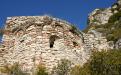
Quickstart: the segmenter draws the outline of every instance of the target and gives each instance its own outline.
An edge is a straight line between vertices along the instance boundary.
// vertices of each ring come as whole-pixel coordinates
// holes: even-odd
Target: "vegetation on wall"
[[[89,65],[86,63],[83,67],[79,65],[77,65],[71,69],[70,74],[71,75],[91,75],[90,72]]]
[[[20,67],[22,67],[17,63],[16,63],[12,65],[5,65],[4,67],[0,68],[0,72],[6,75],[31,75],[29,73],[22,71]],[[36,69],[32,71],[32,75],[48,75],[48,73],[45,66],[40,64],[36,66],[38,67],[36,68],[34,68]]]
[[[62,59],[62,61],[61,59],[57,66],[54,67],[51,74],[54,75],[68,75],[71,67],[71,62],[70,61],[66,59]]]
[[[9,75],[28,75],[28,74],[24,72],[20,69],[20,65],[17,63],[16,63],[13,65],[8,66],[10,65],[6,65],[0,69],[1,72],[6,74]]]
[[[121,39],[121,33],[120,35],[121,29],[121,11],[119,11],[119,12],[115,14],[110,17],[108,22],[110,22],[106,25],[105,25],[104,29],[105,27],[105,32],[107,33],[107,37],[106,35],[108,41],[112,41],[116,42],[120,37]]]
[[[71,32],[76,35],[79,36],[81,34],[82,35],[81,31],[78,29],[77,28],[75,25],[71,25],[71,27],[70,32]]]
[[[37,67],[35,74],[36,75],[48,75],[48,73],[45,66],[41,64],[40,63]]]
[[[92,22],[99,22],[97,21],[99,20],[96,19],[92,20]]]

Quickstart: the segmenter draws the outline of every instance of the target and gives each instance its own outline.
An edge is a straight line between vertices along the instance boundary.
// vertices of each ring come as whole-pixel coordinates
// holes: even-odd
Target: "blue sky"
[[[71,23],[76,25],[79,29],[83,30],[86,27],[87,19],[88,14],[94,10],[96,8],[105,8],[110,6],[114,3],[115,3],[116,0],[0,0],[0,27],[3,27],[4,23],[5,23],[6,17],[15,16],[27,16],[42,15],[46,14],[59,18],[66,20]]]

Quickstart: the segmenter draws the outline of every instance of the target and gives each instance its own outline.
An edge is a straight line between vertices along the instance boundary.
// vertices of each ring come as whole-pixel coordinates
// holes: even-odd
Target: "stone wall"
[[[102,36],[98,36],[98,37],[94,35],[96,34],[89,33],[85,34],[84,35],[84,45],[85,45],[84,49],[86,50],[86,48],[88,52],[86,52],[90,54],[91,52],[89,51],[95,51],[96,50],[97,51],[108,50],[112,48],[108,45],[110,44],[108,43],[106,38]]]
[[[67,59],[71,61],[73,65],[71,66],[79,64],[82,65],[83,61],[85,61],[86,60],[82,59],[85,55],[83,51],[84,51],[82,39],[80,36],[82,36],[81,34],[77,35],[73,32],[71,24],[69,24],[69,23],[59,19],[50,17],[48,16],[22,16],[20,17],[8,17],[6,23],[5,30],[8,30],[9,32],[4,33],[3,38],[3,45],[4,43],[6,53],[1,56],[0,61],[1,66],[5,65],[6,64],[11,65],[17,62],[20,64],[22,69],[29,72],[38,64],[42,63],[46,65],[47,69],[50,70],[54,67],[52,66],[56,66],[59,60],[62,59]]]
[[[65,21],[55,18],[48,16],[21,16],[19,17],[8,17],[6,23],[5,29],[6,31],[3,36],[3,43],[4,47],[1,47],[0,52],[0,66],[9,65],[11,65],[17,62],[18,63],[20,64],[22,69],[25,71],[32,72],[32,68],[33,69],[39,64],[45,64],[45,65],[49,71],[51,71],[53,67],[57,65],[58,62],[62,59],[67,59],[72,62],[72,66],[77,65],[82,65],[87,62],[87,61],[90,57],[92,51],[96,50],[99,51],[103,50],[107,50],[109,49],[109,45],[105,37],[101,36],[101,34],[93,31],[86,34],[77,30],[69,23]]]

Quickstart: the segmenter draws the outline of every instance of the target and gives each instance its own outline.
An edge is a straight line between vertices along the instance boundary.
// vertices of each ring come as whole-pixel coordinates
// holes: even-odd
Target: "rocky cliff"
[[[96,9],[91,13],[89,14],[88,21],[88,26],[84,31],[84,32],[89,33],[90,31],[94,31],[98,33],[100,33],[105,37],[106,37],[107,40],[110,45],[110,47],[116,48],[117,49],[121,47],[121,45],[120,47],[121,42],[119,42],[121,38],[121,33],[120,35],[121,29],[121,0],[116,0],[118,1],[111,6],[112,7],[107,8],[103,9],[105,8],[100,9]],[[96,35],[98,35],[97,33]]]

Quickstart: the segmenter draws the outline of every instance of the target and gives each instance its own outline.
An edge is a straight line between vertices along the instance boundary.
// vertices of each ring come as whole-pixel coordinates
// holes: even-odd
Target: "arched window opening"
[[[49,40],[50,46],[50,48],[53,48],[54,44],[54,42],[58,39],[60,38],[56,35],[52,35],[52,37],[51,35]]]

